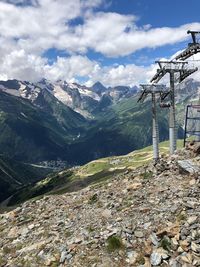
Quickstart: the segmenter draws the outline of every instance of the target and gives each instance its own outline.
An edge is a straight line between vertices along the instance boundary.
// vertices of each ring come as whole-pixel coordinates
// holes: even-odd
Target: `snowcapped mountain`
[[[0,81],[0,90],[10,94],[30,100],[33,103],[40,106],[42,108],[44,103],[41,101],[42,95],[46,94],[51,95],[64,104],[85,117],[92,117],[98,112],[103,111],[107,107],[124,99],[127,99],[135,95],[139,90],[137,86],[131,88],[126,86],[106,87],[99,82],[95,83],[93,86],[89,87],[75,83],[69,83],[65,81],[60,80],[54,83],[49,82],[45,79],[43,79],[36,83],[32,83],[25,81],[12,80],[4,81]],[[189,79],[176,86],[176,102],[179,103],[184,102],[189,100],[191,101],[198,100],[200,91],[200,83],[192,79]]]
[[[192,79],[187,79],[189,80],[186,80],[180,84],[176,86],[175,91],[176,89],[176,102],[179,103],[186,102],[184,101],[190,102],[199,101],[200,99],[200,82],[196,81]]]
[[[138,91],[137,87],[132,88],[124,86],[111,87],[107,88],[99,82],[95,83],[92,87],[88,87],[75,83],[68,83],[65,81],[59,81],[52,83],[44,79],[36,83],[32,83],[25,81],[12,80],[4,81],[0,81],[0,90],[13,95],[24,98],[28,99],[33,103],[37,104],[37,100],[44,91],[46,91],[51,94],[64,104],[86,117],[91,117],[93,112],[97,110],[102,109],[109,105],[113,103],[119,102],[122,98],[128,98],[134,95]]]

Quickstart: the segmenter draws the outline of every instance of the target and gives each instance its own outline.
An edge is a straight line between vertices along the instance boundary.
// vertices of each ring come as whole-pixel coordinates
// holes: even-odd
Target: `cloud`
[[[51,80],[53,79],[55,81],[60,79],[63,80],[72,81],[76,79],[76,77],[87,77],[94,70],[97,63],[88,59],[87,57],[78,55],[79,56],[72,56],[68,58],[58,58],[56,62],[51,66],[48,65],[44,66],[44,77]]]
[[[87,83],[87,85],[90,85],[97,81],[101,81],[104,84],[108,86],[126,85],[129,86],[139,85],[140,83],[144,83],[148,81],[151,76],[153,65],[149,66],[150,67],[137,66],[134,64],[126,64],[128,65],[123,65],[104,67],[99,65],[97,66],[96,64],[96,69],[92,72],[90,76],[90,80]]]
[[[24,50],[14,50],[9,54],[5,56],[1,63],[0,68],[0,74],[1,72],[0,78],[4,80],[11,79],[15,79],[31,81],[35,81],[40,80],[43,76],[44,78],[44,67],[46,63],[46,59],[30,54],[27,55]]]
[[[159,28],[152,28],[150,24],[137,27],[138,17],[131,15],[125,15],[112,12],[99,11],[99,8],[106,5],[109,1],[100,0],[5,0],[0,2],[0,41],[1,45],[0,54],[0,69],[1,77],[36,80],[45,77],[52,80],[60,79],[71,80],[79,79],[77,77],[88,77],[88,83],[99,80],[103,82],[107,85],[115,85],[119,84],[132,85],[147,80],[153,70],[153,66],[145,67],[140,67],[134,64],[121,65],[117,66],[104,66],[97,62],[88,58],[88,51],[92,51],[100,53],[105,57],[122,57],[144,48],[154,48],[183,41],[188,38],[186,31],[190,29],[200,30],[200,23],[193,23],[174,28],[165,27]],[[42,56],[47,50],[52,48],[66,51],[70,57],[64,58],[59,58],[51,65],[48,64],[48,59]]]
[[[70,82],[78,82],[78,79],[81,77],[86,79],[86,85],[90,86],[97,81],[100,81],[104,84],[108,86],[126,85],[129,86],[138,85],[139,83],[146,82],[152,76],[153,65],[149,67],[140,67],[133,64],[108,66],[106,67],[95,61],[90,60],[87,56],[75,55],[65,58],[58,57],[56,62],[49,66],[47,59],[32,54],[28,54],[23,50],[14,50],[12,53],[8,54],[0,64],[0,79],[6,80],[15,78],[20,80],[37,81],[43,78],[53,81],[60,80],[66,80]]]
[[[15,1],[10,0],[9,3],[6,1],[0,3],[0,28],[1,36],[5,38],[16,39],[16,44],[21,49],[39,54],[52,47],[65,50],[72,53],[86,53],[89,48],[108,57],[115,57],[128,55],[143,48],[153,48],[182,41],[187,38],[186,31],[190,29],[200,30],[200,23],[194,23],[188,24],[175,28],[169,28],[165,27],[159,28],[151,28],[150,24],[142,27],[137,27],[137,17],[133,15],[126,15],[110,12],[94,12],[93,8],[100,6],[105,1],[101,0],[67,0],[69,1],[61,0],[54,1],[52,0],[28,0],[33,5],[14,5]],[[83,23],[79,25],[71,25],[70,21],[82,16]],[[17,3],[24,3],[28,1],[17,0]]]

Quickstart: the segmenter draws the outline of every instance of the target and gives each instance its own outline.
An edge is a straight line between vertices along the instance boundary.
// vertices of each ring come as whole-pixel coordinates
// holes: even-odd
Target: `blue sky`
[[[139,17],[140,19],[138,23],[142,26],[142,25],[151,23],[152,27],[176,27],[187,23],[191,23],[199,20],[199,14],[200,2],[197,0],[190,0],[192,1],[184,0],[153,0],[115,0],[112,4],[108,10],[114,12],[126,14],[133,14]]]
[[[54,81],[60,79],[72,82],[80,82],[89,85],[99,80],[107,86],[122,85],[133,85],[148,81],[155,70],[154,61],[160,58],[169,58],[178,51],[186,47],[189,40],[187,33],[187,29],[200,30],[199,12],[200,8],[200,0],[185,1],[173,0],[164,1],[152,0],[66,0],[5,0],[0,2],[0,41],[2,45],[0,53],[0,79],[14,78],[33,81],[45,78]]]

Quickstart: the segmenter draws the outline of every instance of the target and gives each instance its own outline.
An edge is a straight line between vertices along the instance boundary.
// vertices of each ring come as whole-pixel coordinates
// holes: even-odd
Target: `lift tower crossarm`
[[[179,83],[180,83],[189,76],[198,70],[197,66],[196,68],[192,69],[188,69],[187,71],[187,69],[182,71],[181,73],[180,71]]]
[[[155,61],[155,63],[157,63],[159,65],[160,69],[157,69],[157,72],[153,77],[150,82],[158,83],[166,74],[171,72],[172,70],[175,74],[175,72],[179,72],[179,74],[181,69],[182,71],[187,63],[188,65],[188,62],[182,61]],[[177,67],[172,67],[173,65]]]
[[[185,60],[190,57],[200,52],[200,44],[197,40],[196,36],[199,34],[200,34],[200,31],[190,31],[190,30],[186,32],[189,34],[191,34],[192,39],[192,43],[189,43],[187,48],[178,55],[177,55],[175,59],[177,60],[181,59],[179,60]]]

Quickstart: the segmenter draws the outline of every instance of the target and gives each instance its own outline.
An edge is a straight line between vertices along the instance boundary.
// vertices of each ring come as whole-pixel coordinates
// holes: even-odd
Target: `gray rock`
[[[139,254],[134,251],[129,251],[127,252],[127,256],[129,260],[130,265],[131,264],[134,264],[136,261],[138,255]]]
[[[188,224],[191,225],[195,223],[196,223],[196,222],[198,218],[197,216],[190,216],[187,220]]]
[[[142,231],[136,230],[134,233],[135,237],[140,238],[144,237],[144,233]]]
[[[199,253],[200,253],[200,245],[197,244],[193,242],[191,244],[191,248],[194,252]]]
[[[61,252],[60,263],[64,263],[67,258],[68,254],[66,251],[63,251]]]
[[[192,174],[199,173],[200,170],[199,167],[194,165],[191,160],[179,160],[178,163],[180,173],[185,174],[183,173],[189,174],[187,173]]]
[[[151,254],[150,261],[153,266],[157,266],[161,263],[162,259],[161,254],[157,253],[158,252],[154,252]]]
[[[71,254],[67,254],[66,259],[69,260],[74,256]]]
[[[154,246],[158,246],[159,242],[159,241],[155,233],[152,233],[150,236],[150,238]]]

